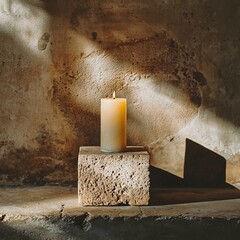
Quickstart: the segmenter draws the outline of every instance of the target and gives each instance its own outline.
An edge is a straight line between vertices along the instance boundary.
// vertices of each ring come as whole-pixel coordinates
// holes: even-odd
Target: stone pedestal
[[[149,200],[149,188],[150,184],[149,175],[149,155],[147,151],[145,151],[143,147],[128,147],[126,152],[116,153],[109,153],[101,152],[99,147],[80,147],[80,150],[78,160],[78,201],[81,206],[94,205],[116,205],[120,204],[139,205],[147,205]]]

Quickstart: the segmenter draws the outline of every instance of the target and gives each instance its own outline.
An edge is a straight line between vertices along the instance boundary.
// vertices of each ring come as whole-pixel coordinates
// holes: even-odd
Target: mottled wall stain
[[[223,156],[227,161],[227,180],[232,183],[239,182],[238,174],[239,170],[240,128],[239,68],[240,56],[238,18],[240,10],[240,3],[236,0],[229,2],[223,1],[146,1],[83,1],[73,0],[41,1],[12,0],[0,2],[0,96],[1,100],[0,111],[0,184],[47,183],[76,184],[77,172],[76,162],[79,145],[99,145],[99,135],[100,121],[99,116],[100,98],[110,96],[115,89],[118,95],[128,98],[128,143],[147,145],[151,155],[151,164],[173,174],[183,177],[185,147],[185,138],[191,139]]]
[[[50,36],[50,34],[48,33],[44,33],[41,37],[38,42],[38,49],[41,50],[45,50],[49,42]]]

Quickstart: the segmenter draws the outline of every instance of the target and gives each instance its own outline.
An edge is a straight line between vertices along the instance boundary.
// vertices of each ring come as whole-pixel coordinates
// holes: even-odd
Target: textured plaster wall
[[[151,153],[151,164],[180,177],[183,177],[186,137],[218,153],[227,160],[226,179],[229,183],[240,182],[240,99],[239,95],[240,87],[239,81],[240,75],[239,65],[240,61],[240,30],[239,26],[240,4],[238,0],[227,1],[223,0],[166,1],[162,0],[89,1],[69,0],[44,1],[36,0],[1,0],[0,5],[0,184],[45,183],[76,183],[77,175],[77,166],[76,162],[79,145],[99,145],[99,118],[100,98],[108,96],[115,90],[118,96],[126,97],[128,101],[128,143],[135,145],[146,145]]]

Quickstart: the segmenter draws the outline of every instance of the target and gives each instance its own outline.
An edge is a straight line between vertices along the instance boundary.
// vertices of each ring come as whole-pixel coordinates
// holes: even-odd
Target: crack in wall
[[[139,210],[140,212],[138,216],[140,220],[141,219],[144,217],[144,214],[141,207],[139,207]]]
[[[2,214],[4,215],[0,215],[0,220],[1,222],[4,221],[4,220],[6,216],[6,214]]]
[[[63,217],[63,213],[65,205],[66,204],[62,204],[60,208],[60,213],[59,217],[62,218]]]

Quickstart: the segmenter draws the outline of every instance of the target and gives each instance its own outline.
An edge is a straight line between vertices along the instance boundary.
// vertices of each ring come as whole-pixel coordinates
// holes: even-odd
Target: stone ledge
[[[160,239],[203,239],[207,240],[218,239],[225,239],[238,240],[240,233],[240,199],[239,190],[235,189],[154,189],[154,196],[160,197],[159,205],[162,202],[167,205],[144,206],[117,206],[79,207],[77,199],[77,188],[65,187],[49,187],[36,187],[0,188],[0,235],[1,240],[17,239],[26,240],[44,240],[48,239],[57,240],[79,239],[88,240],[96,239],[115,240],[130,240],[135,239],[142,240],[155,239],[157,235]],[[175,202],[178,198],[181,204],[168,204],[166,200],[172,201],[173,195]],[[198,202],[192,203],[192,201],[204,200],[204,195],[213,201]],[[220,200],[225,198],[234,198],[236,199]]]
[[[95,217],[99,216],[120,217],[192,217],[240,218],[240,191],[237,189],[155,189],[156,194],[159,198],[164,199],[164,203],[161,205],[143,206],[115,206],[81,207],[78,205],[77,188],[50,186],[43,187],[11,187],[7,188],[3,187],[0,188],[0,219],[15,219],[18,217],[38,217],[45,216],[66,217],[81,216],[85,214]],[[171,200],[174,194],[175,202],[180,199],[181,204],[167,204],[167,199]],[[208,196],[208,201],[204,201],[203,195]]]

